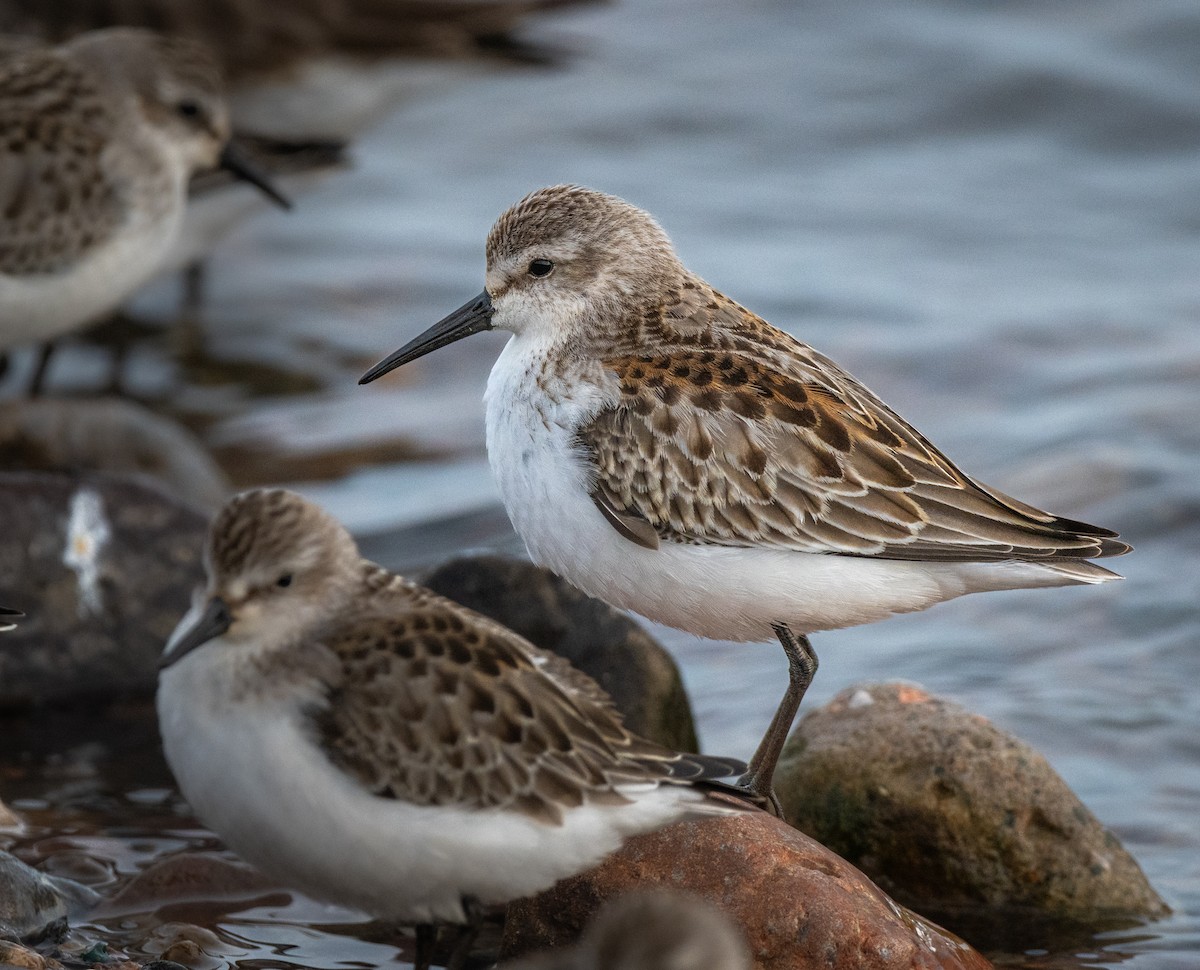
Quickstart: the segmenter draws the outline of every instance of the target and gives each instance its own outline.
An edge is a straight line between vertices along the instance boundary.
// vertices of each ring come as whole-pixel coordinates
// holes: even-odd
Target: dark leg
[[[56,347],[56,341],[50,340],[41,344],[38,354],[38,358],[28,392],[31,398],[40,396],[43,386],[50,359]]]
[[[474,897],[463,897],[463,908],[467,922],[458,928],[445,970],[465,970],[471,950],[480,931],[484,915],[484,909]]]
[[[206,275],[206,264],[202,261],[197,261],[184,268],[182,272],[182,295],[177,326],[177,346],[180,357],[185,360],[191,360],[201,355],[204,348],[204,335],[201,317],[203,307]]]
[[[801,702],[818,668],[818,659],[806,636],[795,637],[785,623],[771,624],[789,661],[789,684],[768,729],[738,784],[771,803],[775,815],[782,817],[782,810],[772,788],[773,774]]]
[[[420,924],[415,927],[415,934],[416,940],[414,958],[414,970],[430,970],[432,965],[433,953],[437,935],[437,928],[431,924]]]

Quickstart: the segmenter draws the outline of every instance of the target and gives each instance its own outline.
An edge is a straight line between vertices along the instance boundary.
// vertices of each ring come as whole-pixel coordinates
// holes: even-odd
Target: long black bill
[[[269,177],[258,164],[256,164],[233,137],[226,144],[219,157],[218,163],[220,167],[228,171],[238,178],[255,186],[280,207],[289,210],[293,207],[291,201],[272,184]]]
[[[191,627],[186,630],[171,643],[160,659],[159,670],[167,668],[198,647],[223,634],[231,626],[232,618],[226,602],[221,597],[213,597],[206,605],[201,615],[196,618]]]
[[[366,372],[359,380],[359,385],[366,384],[407,363],[459,340],[477,333],[492,329],[491,319],[495,311],[489,295],[486,290],[479,295],[441,320]]]
[[[11,630],[16,627],[15,620],[22,618],[26,615],[22,611],[6,607],[0,606],[0,632]]]

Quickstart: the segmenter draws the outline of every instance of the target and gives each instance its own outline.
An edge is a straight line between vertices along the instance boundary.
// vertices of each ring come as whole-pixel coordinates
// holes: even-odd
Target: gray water
[[[687,264],[722,290],[845,365],[975,476],[1046,509],[1117,529],[1137,550],[1117,564],[1128,580],[1100,587],[972,596],[926,613],[814,638],[822,663],[812,705],[859,679],[906,678],[959,701],[1040,748],[1085,802],[1126,843],[1177,915],[1142,931],[1103,938],[1067,965],[1192,968],[1200,964],[1200,624],[1196,611],[1200,521],[1200,5],[1182,0],[745,2],[631,0],[545,22],[538,35],[579,52],[564,71],[462,77],[406,106],[358,147],[356,170],[328,182],[290,216],[268,215],[230,241],[214,261],[208,315],[212,352],[315,374],[319,391],[265,398],[229,388],[189,384],[180,394],[168,356],[146,351],[135,362],[142,391],[171,394],[174,408],[216,418],[206,433],[213,446],[254,445],[288,459],[360,447],[393,458],[358,470],[339,463],[324,481],[289,482],[326,504],[391,563],[422,563],[489,538],[512,545],[502,529],[443,529],[417,547],[383,536],[448,517],[494,512],[497,499],[485,462],[480,394],[503,337],[488,334],[446,350],[364,390],[353,383],[360,372],[482,288],[484,235],[497,214],[532,188],[569,180],[616,193],[656,214]],[[658,628],[685,671],[707,750],[750,752],[783,684],[778,648],[716,644]],[[164,314],[174,295],[165,283],[141,301],[143,311]]]

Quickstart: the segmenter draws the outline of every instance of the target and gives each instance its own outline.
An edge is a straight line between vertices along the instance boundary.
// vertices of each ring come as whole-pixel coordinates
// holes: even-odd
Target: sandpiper
[[[650,215],[618,198],[569,184],[535,191],[501,216],[488,235],[486,290],[367,372],[361,384],[473,333],[495,328],[513,333],[491,372],[486,393],[487,450],[507,511],[534,561],[559,573],[589,594],[693,634],[738,642],[779,638],[789,659],[789,686],[743,783],[766,796],[779,752],[817,662],[806,634],[875,621],[977,591],[1099,583],[1120,577],[1086,560],[1128,552],[1112,531],[1045,513],[968,477],[915,429],[833,361],[743,308],[681,265],[665,232]]]
[[[0,167],[0,351],[28,342],[49,342],[112,311],[159,268],[179,232],[190,177],[198,171],[221,166],[256,184],[282,204],[286,203],[229,141],[229,123],[216,65],[203,47],[140,30],[115,29],[88,33],[58,48],[17,48],[0,57]],[[45,357],[33,383],[40,383]]]
[[[185,796],[199,817],[234,850],[271,875],[310,894],[418,927],[419,966],[427,966],[434,923],[474,924],[481,907],[528,895],[593,865],[628,837],[689,816],[741,810],[713,792],[745,765],[726,759],[675,753],[630,734],[604,691],[592,679],[498,624],[362,559],[350,535],[328,514],[292,492],[259,489],[233,498],[213,520],[206,551],[207,587],[172,636],[163,654],[157,702],[165,753]],[[463,960],[471,933],[465,932],[456,951]]]

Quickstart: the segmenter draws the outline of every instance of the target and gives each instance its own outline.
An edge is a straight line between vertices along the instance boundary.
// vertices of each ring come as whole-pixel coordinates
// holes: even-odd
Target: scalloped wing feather
[[[663,313],[661,339],[646,352],[630,353],[605,362],[619,382],[619,400],[581,429],[578,442],[594,464],[593,497],[631,530],[641,521],[663,541],[785,548],[805,552],[935,561],[1080,560],[1122,554],[1130,549],[1108,530],[1053,516],[970,479],[920,434],[836,364],[694,279],[677,304]]]

